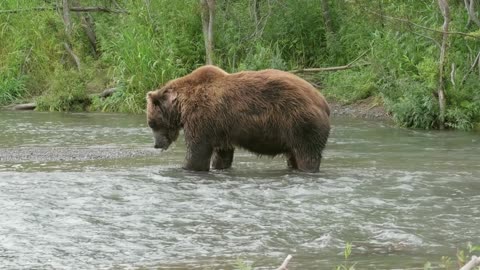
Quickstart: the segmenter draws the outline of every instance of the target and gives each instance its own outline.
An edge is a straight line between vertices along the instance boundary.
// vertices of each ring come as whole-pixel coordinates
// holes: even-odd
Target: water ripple
[[[478,143],[466,134],[459,139],[449,133],[405,131],[360,121],[336,124],[319,174],[298,173],[287,170],[284,159],[259,158],[242,151],[237,151],[233,170],[191,174],[179,168],[184,158],[184,145],[179,142],[162,155],[122,157],[108,160],[102,159],[30,162],[22,160],[0,166],[0,264],[7,269],[129,269],[140,267],[159,269],[230,269],[233,262],[239,257],[255,261],[259,269],[279,264],[288,252],[293,254],[292,268],[305,269],[332,268],[336,262],[341,262],[344,242],[352,242],[354,247],[353,259],[366,268],[382,268],[422,266],[425,261],[455,254],[455,249],[468,241],[480,243],[477,226],[480,214]],[[42,115],[43,123],[31,122],[25,113],[22,125],[9,118],[5,121],[6,132],[0,134],[0,142],[6,142],[4,149],[20,149],[16,155],[23,155],[28,147],[72,146],[74,150],[116,148],[120,145],[142,150],[152,142],[143,128],[144,117],[73,115]],[[24,130],[23,135],[15,135],[16,130]]]

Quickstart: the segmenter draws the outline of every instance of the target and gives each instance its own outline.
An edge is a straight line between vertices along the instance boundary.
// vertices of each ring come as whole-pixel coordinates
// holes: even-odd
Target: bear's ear
[[[158,91],[149,91],[146,96],[147,102],[151,102],[152,104],[156,106],[160,106],[161,105],[159,100],[158,97]]]
[[[153,99],[154,95],[154,91],[148,91],[146,96],[147,100],[152,99]]]
[[[176,91],[171,88],[169,88],[165,90],[163,94],[163,98],[166,104],[166,105],[170,106],[176,100],[178,95],[177,91]]]

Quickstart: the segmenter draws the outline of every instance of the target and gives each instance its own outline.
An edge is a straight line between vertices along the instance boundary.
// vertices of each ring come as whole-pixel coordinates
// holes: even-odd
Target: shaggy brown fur
[[[330,128],[329,117],[330,113],[328,104],[322,95],[308,82],[290,73],[272,69],[260,71],[247,71],[230,74],[214,66],[204,66],[183,77],[170,81],[163,88],[147,93],[147,115],[148,123],[154,133],[156,148],[168,148],[171,142],[177,139],[179,130],[184,129],[187,152],[185,169],[207,171],[211,166],[216,169],[223,169],[231,167],[235,147],[240,147],[257,154],[273,156],[280,154],[286,154],[289,167],[303,171],[318,172],[323,150],[328,139]]]

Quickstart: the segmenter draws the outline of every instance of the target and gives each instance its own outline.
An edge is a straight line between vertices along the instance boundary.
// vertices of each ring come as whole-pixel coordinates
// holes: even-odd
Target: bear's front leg
[[[233,161],[234,149],[215,149],[213,153],[211,165],[211,167],[218,170],[227,169],[231,167]]]
[[[203,143],[204,144],[200,143],[196,144],[187,144],[186,164],[182,167],[187,170],[198,171],[209,171],[210,166],[210,162],[213,150],[213,149],[210,145]]]
[[[305,156],[297,156],[295,158],[297,166],[296,170],[297,169],[304,172],[308,172],[315,173],[319,171],[320,164],[321,160],[321,157],[318,158]]]

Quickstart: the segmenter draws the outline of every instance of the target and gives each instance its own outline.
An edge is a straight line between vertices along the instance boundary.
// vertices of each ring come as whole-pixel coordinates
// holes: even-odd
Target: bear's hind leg
[[[295,156],[291,153],[290,153],[286,155],[287,159],[287,165],[289,169],[298,169],[297,161],[296,160]]]
[[[233,161],[234,149],[215,149],[213,153],[211,165],[211,167],[218,170],[227,169],[231,167]]]

